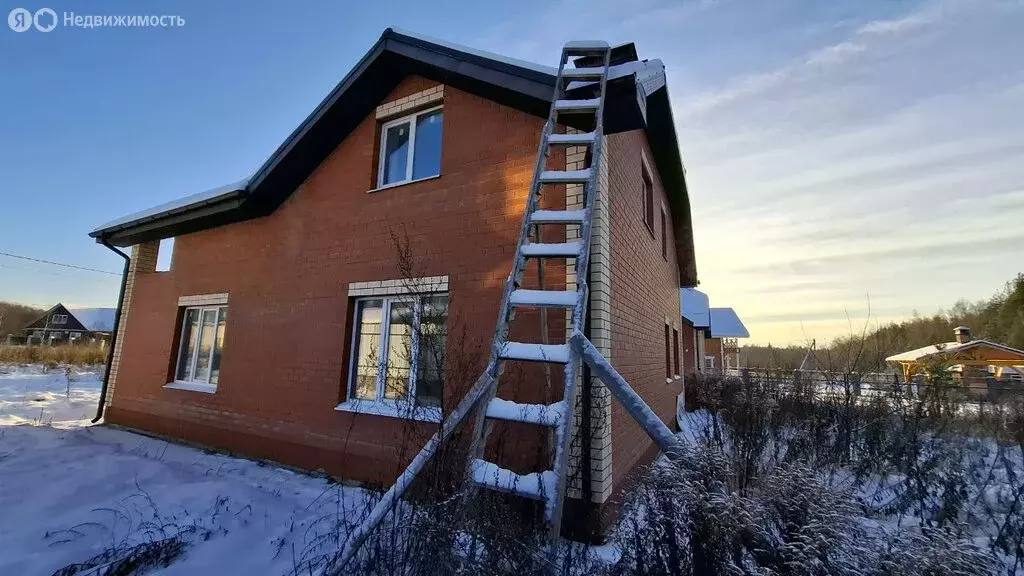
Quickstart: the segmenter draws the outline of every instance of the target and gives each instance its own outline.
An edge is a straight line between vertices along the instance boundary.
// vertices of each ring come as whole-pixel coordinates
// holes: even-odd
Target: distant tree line
[[[46,310],[12,302],[0,301],[0,339],[5,338],[9,334],[19,334],[24,327],[44,314]]]
[[[947,310],[941,310],[931,316],[922,316],[915,311],[912,318],[904,321],[885,323],[875,329],[840,337],[826,345],[817,344],[809,363],[812,368],[846,371],[880,371],[886,369],[884,358],[898,353],[953,339],[953,329],[961,324],[972,329],[972,338],[982,338],[1024,350],[1024,274],[1019,274],[994,295],[987,299],[976,302],[961,299]],[[811,342],[801,346],[744,346],[741,350],[741,364],[753,367],[768,367],[789,370],[798,368],[808,352]]]

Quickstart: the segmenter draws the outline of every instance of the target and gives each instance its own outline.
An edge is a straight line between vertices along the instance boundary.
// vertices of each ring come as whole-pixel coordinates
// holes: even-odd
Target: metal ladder
[[[518,308],[551,308],[572,310],[571,332],[582,331],[587,313],[589,260],[594,207],[597,194],[598,171],[603,157],[603,114],[611,48],[606,42],[578,41],[566,44],[562,51],[552,104],[541,137],[533,179],[511,273],[507,279],[493,342],[488,372],[494,382],[481,399],[484,412],[475,422],[468,478],[476,487],[509,493],[545,502],[545,521],[552,541],[559,536],[568,469],[568,457],[580,362],[579,354],[567,341],[561,345],[514,342],[508,340],[509,329]],[[555,451],[552,469],[523,475],[512,472],[482,458],[492,420],[512,421],[553,428],[555,433]],[[564,364],[564,392],[561,400],[552,404],[519,404],[497,397],[501,372],[506,360]],[[528,262],[535,258],[541,270],[545,259],[576,259],[576,290],[533,290],[520,288]],[[584,208],[575,210],[540,210],[539,204],[544,186],[565,184],[583,184]],[[546,164],[552,146],[581,146],[590,148],[590,167],[579,170],[548,170]],[[556,243],[535,242],[532,232],[549,225],[579,225],[579,240]],[[585,133],[561,134],[553,133],[560,116],[569,113],[594,114],[593,130]],[[597,85],[596,98],[566,99],[566,93],[572,82],[591,82]],[[568,68],[568,60],[577,57],[600,62],[598,66]]]
[[[385,518],[433,456],[469,416],[482,410],[475,422],[467,474],[470,485],[545,501],[545,521],[552,544],[559,536],[568,469],[568,457],[579,370],[583,359],[664,452],[674,449],[677,440],[657,416],[582,334],[587,312],[589,259],[598,174],[604,152],[603,116],[611,47],[602,41],[574,41],[563,46],[549,117],[543,128],[533,178],[511,272],[506,281],[488,366],[465,396],[360,525],[352,532],[340,554],[322,570],[321,574],[333,574],[355,555],[371,531]],[[482,459],[491,420],[515,421],[553,428],[556,436],[553,469],[521,476]],[[565,365],[563,400],[550,404],[520,404],[497,397],[499,379],[507,359]],[[572,309],[571,337],[564,345],[511,342],[507,338],[517,308]],[[529,260],[576,259],[576,291],[533,290],[519,288]],[[539,210],[541,191],[545,185],[578,184],[584,185],[584,208],[576,210]],[[545,169],[551,146],[585,146],[590,148],[591,167],[573,171]],[[557,243],[533,242],[531,233],[543,225],[579,225],[580,240]],[[594,114],[593,130],[586,133],[561,134],[553,132],[562,114]],[[598,88],[596,98],[566,99],[566,94],[572,82],[587,83]],[[602,63],[598,66],[565,67],[570,58],[580,57]]]

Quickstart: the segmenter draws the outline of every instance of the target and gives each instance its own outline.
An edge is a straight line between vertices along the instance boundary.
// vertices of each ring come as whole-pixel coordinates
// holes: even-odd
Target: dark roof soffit
[[[213,203],[183,206],[172,211],[93,231],[89,236],[121,246],[184,234],[270,214],[282,203],[379,102],[408,74],[419,74],[538,116],[546,116],[554,84],[554,69],[547,73],[545,68],[404,33],[388,28],[370,49],[317,107],[286,139],[237,194]],[[681,270],[681,286],[696,286],[696,280],[688,194],[666,88],[662,86],[647,97],[647,110],[633,106],[612,106],[614,117],[605,116],[608,133],[646,127],[657,167],[668,190],[682,192],[670,195]],[[635,95],[637,88],[630,77],[627,82],[617,82],[615,92]],[[340,99],[350,99],[339,107]]]

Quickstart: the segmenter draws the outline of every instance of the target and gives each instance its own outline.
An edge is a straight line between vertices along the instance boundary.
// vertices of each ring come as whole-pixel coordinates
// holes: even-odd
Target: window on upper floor
[[[381,130],[377,187],[384,187],[440,175],[443,117],[443,109],[438,107],[386,122],[381,126]]]
[[[654,228],[654,190],[653,181],[646,163],[647,162],[641,161],[642,175],[642,184],[643,188],[642,192],[643,212],[644,222],[653,235]]]
[[[446,294],[388,296],[356,299],[348,396],[350,401],[378,403],[395,409],[390,411],[375,411],[382,414],[401,415],[400,407],[440,407],[442,398],[445,344],[448,298]]]
[[[203,391],[214,392],[218,383],[226,329],[227,306],[206,306],[184,307],[178,345],[178,355],[175,371],[174,382],[196,385]]]
[[[667,223],[667,217],[665,209],[662,207],[661,214],[661,247],[663,259],[668,260],[668,246]]]
[[[67,323],[68,315],[64,314],[53,314],[50,319],[50,325],[63,325]]]

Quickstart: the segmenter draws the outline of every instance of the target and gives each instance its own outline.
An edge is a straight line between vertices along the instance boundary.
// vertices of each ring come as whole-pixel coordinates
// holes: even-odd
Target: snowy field
[[[186,546],[181,557],[167,568],[153,572],[163,575],[285,574],[304,556],[332,550],[330,541],[323,541],[327,549],[317,546],[318,538],[328,532],[334,514],[363,507],[364,491],[249,460],[231,458],[119,430],[86,426],[95,411],[101,374],[74,370],[69,394],[63,368],[45,374],[37,367],[3,367],[0,376],[0,575],[48,575],[69,564],[84,562],[111,546],[123,548],[180,534]]]
[[[37,365],[0,365],[0,427],[22,424],[49,425],[61,428],[84,426],[95,416],[102,376],[102,367],[91,369],[58,367],[47,371]]]

